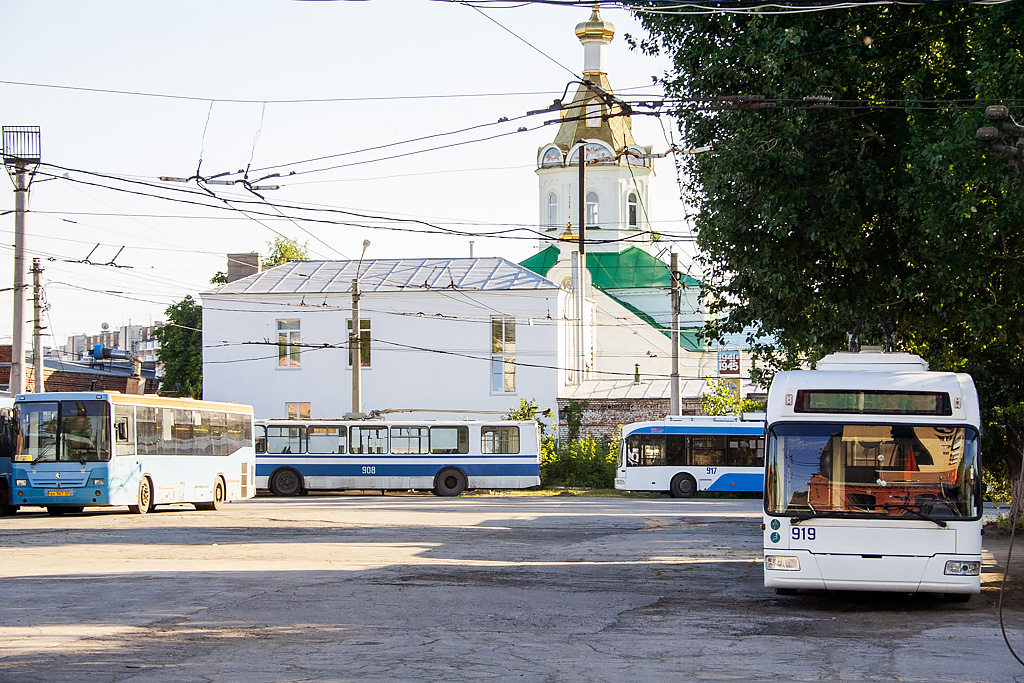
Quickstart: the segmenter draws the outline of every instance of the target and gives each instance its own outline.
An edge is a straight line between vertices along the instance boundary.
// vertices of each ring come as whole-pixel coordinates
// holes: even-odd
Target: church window
[[[639,205],[637,193],[631,191],[628,196],[627,201],[627,220],[629,228],[636,229],[639,227]]]
[[[595,192],[588,192],[585,197],[586,205],[586,227],[599,228],[598,213],[599,205],[598,196]]]
[[[547,225],[550,227],[556,227],[558,224],[558,198],[556,193],[552,193],[548,195],[547,214]]]
[[[601,124],[601,107],[599,103],[595,102],[587,103],[586,116],[586,125],[589,127],[599,127]]]

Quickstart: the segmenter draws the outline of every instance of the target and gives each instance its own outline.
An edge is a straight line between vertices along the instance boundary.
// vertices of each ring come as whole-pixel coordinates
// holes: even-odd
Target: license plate
[[[51,490],[47,492],[47,497],[70,497],[73,493],[69,490]]]

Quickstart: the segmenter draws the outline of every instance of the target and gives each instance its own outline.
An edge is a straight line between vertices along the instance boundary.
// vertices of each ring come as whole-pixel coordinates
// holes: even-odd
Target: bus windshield
[[[90,461],[106,461],[110,459],[110,415],[109,406],[105,401],[82,400],[76,401],[18,403],[16,423],[17,427],[15,460],[33,462],[75,461],[84,463]]]
[[[971,428],[912,425],[848,424],[777,424],[770,429],[766,459],[765,504],[767,513],[818,516],[882,516],[939,520],[977,518],[979,514],[978,433]]]

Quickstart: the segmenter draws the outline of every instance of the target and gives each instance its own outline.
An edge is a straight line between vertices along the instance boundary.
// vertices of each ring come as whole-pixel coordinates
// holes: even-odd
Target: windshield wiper
[[[839,517],[859,517],[872,514],[870,511],[850,510],[828,510],[790,513],[791,524],[812,519]],[[881,513],[873,513],[876,515]]]
[[[928,515],[921,511],[920,506],[891,503],[886,503],[881,506],[887,511],[891,509],[898,509],[910,512],[913,516],[923,520],[931,522],[942,528],[947,527],[947,523],[943,520]]]

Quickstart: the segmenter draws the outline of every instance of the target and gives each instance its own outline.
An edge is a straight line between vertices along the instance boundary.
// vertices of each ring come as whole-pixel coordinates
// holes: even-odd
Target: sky
[[[268,244],[280,235],[305,244],[312,259],[359,259],[364,239],[370,241],[365,258],[467,257],[499,256],[520,262],[538,249],[525,230],[490,238],[486,233],[538,225],[536,154],[557,133],[556,114],[525,115],[549,106],[583,70],[583,49],[573,31],[590,9],[534,5],[482,8],[425,0],[306,2],[291,0],[186,0],[162,4],[132,1],[0,0],[8,51],[0,66],[0,125],[41,127],[41,166],[33,181],[26,224],[26,259],[41,258],[46,303],[46,346],[62,346],[68,336],[164,319],[168,305],[210,289],[210,277],[227,269],[227,252],[268,252]],[[669,61],[629,50],[624,35],[643,35],[637,21],[623,10],[604,8],[601,17],[617,27],[605,61],[616,94],[659,95],[651,79],[669,69]],[[647,213],[654,228],[684,234],[688,225],[672,158],[656,159]],[[11,341],[14,225],[14,183],[0,187],[0,341]],[[160,176],[208,178],[249,168],[250,180],[278,172],[282,176],[256,184],[279,186],[259,193],[267,202],[237,186],[207,185],[159,181]],[[679,136],[670,118],[632,117],[636,142],[664,153]],[[303,221],[284,218],[298,210],[273,207],[308,207]],[[678,243],[685,264],[693,242]]]

